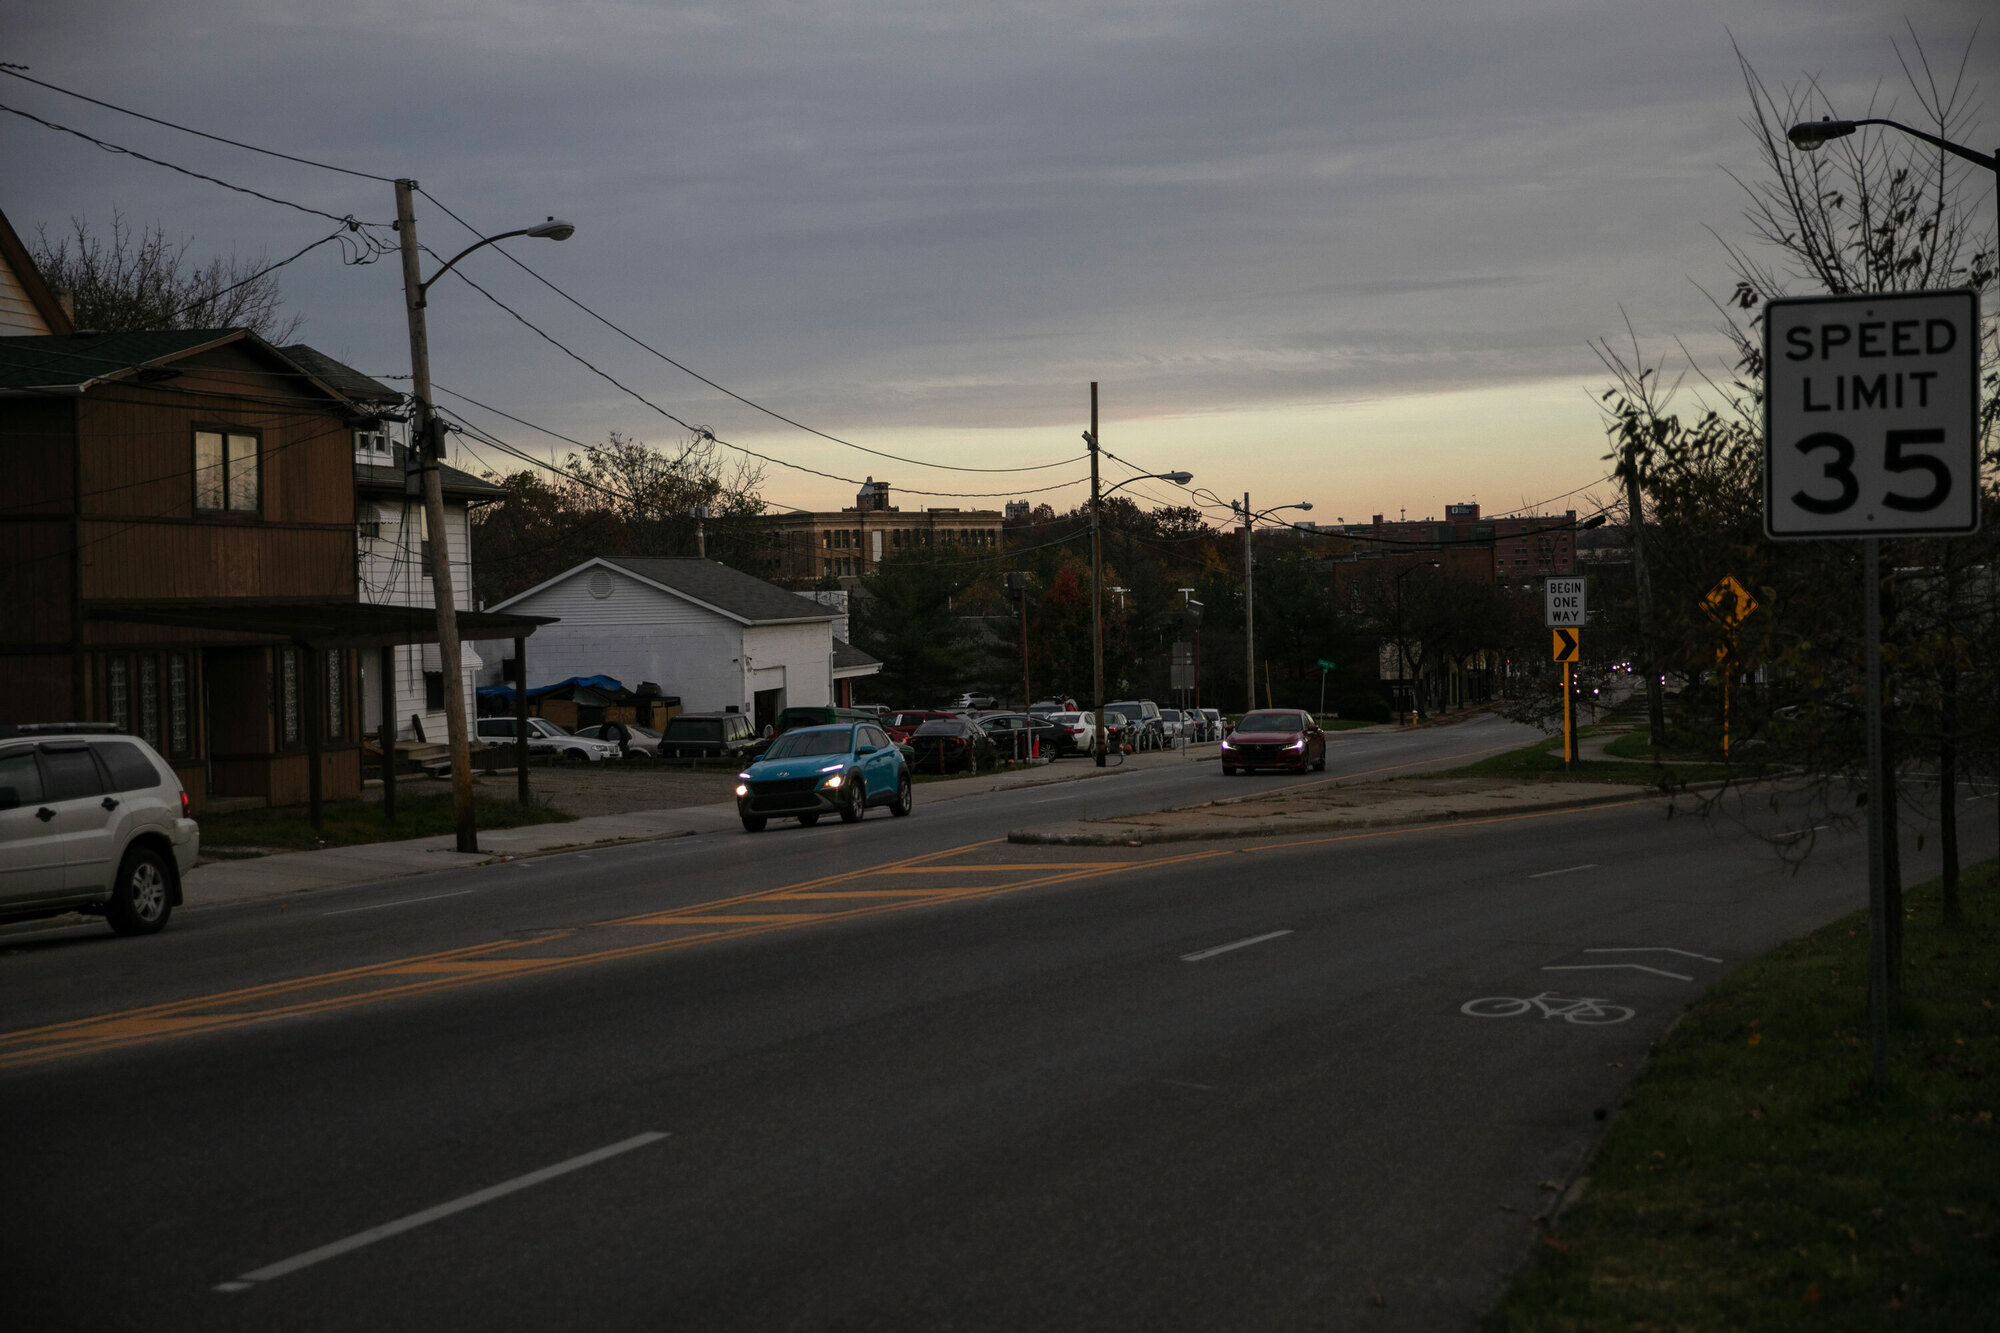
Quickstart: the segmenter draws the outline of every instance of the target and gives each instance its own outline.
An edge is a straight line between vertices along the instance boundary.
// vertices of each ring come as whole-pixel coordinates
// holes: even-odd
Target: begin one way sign
[[[1546,627],[1583,626],[1586,616],[1586,580],[1580,577],[1568,578],[1551,577],[1546,580],[1545,589]]]

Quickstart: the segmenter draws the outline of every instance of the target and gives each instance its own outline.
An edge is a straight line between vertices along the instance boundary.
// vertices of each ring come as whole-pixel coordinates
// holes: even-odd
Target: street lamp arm
[[[544,223],[493,235],[474,242],[447,261],[428,278],[419,284],[417,290],[419,306],[425,305],[428,288],[449,271],[461,260],[477,250],[503,240],[521,236],[564,240],[574,233],[574,225],[551,218]]]
[[[1912,126],[1887,118],[1864,118],[1849,120],[1827,119],[1815,122],[1802,122],[1789,128],[1788,138],[1795,147],[1808,152],[1814,151],[1828,141],[1852,134],[1857,127],[1868,125],[1879,125],[1895,128],[1949,153],[2000,174],[2000,154],[1983,154]]]
[[[1101,490],[1098,495],[1099,499],[1109,495],[1127,485],[1146,480],[1163,480],[1184,486],[1193,474],[1186,472],[1174,472],[1162,474],[1149,474],[1132,477]]]

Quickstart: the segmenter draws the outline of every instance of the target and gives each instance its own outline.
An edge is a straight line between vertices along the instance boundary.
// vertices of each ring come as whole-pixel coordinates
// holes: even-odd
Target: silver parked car
[[[189,799],[172,769],[145,741],[108,724],[44,724],[0,732],[0,922],[79,911],[103,914],[113,931],[130,936],[160,931],[182,896],[182,877],[195,865],[199,849],[199,825],[188,815]]]

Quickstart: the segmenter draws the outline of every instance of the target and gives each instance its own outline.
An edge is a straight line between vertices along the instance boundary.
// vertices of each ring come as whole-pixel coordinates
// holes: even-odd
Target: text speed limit
[[[1970,533],[1978,527],[1977,418],[1979,329],[1976,293],[1966,290],[1771,301],[1765,317],[1766,414],[1765,527],[1773,538],[1854,537]]]

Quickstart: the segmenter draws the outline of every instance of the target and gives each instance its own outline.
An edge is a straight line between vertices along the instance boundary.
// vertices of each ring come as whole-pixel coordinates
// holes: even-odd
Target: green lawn
[[[1710,989],[1655,1050],[1590,1168],[1590,1182],[1485,1324],[1491,1331],[1808,1329],[1959,1330],[2000,1328],[2000,960],[2000,887],[1990,861],[1966,876],[1967,926],[1944,929],[1935,881],[1906,893],[1904,994],[1891,1029],[1891,1079],[1885,1091],[1871,1087],[1866,988],[1866,913],[1855,914],[1748,964]]]
[[[1573,781],[1623,783],[1654,787],[1679,787],[1687,784],[1719,780],[1731,772],[1722,765],[1692,765],[1667,768],[1649,762],[1600,760],[1580,761],[1567,767],[1563,764],[1560,735],[1521,748],[1488,757],[1449,772],[1445,777],[1500,778],[1519,781]]]
[[[372,801],[327,802],[323,808],[322,830],[316,837],[309,824],[305,806],[203,814],[199,820],[202,850],[225,851],[234,848],[305,850],[407,839],[454,832],[456,827],[451,791],[411,792],[398,790],[395,824],[385,822],[381,803]],[[572,821],[575,817],[543,804],[523,805],[474,791],[476,826],[489,829]]]

